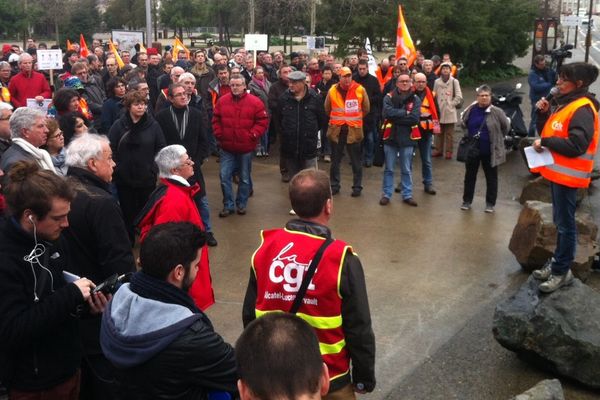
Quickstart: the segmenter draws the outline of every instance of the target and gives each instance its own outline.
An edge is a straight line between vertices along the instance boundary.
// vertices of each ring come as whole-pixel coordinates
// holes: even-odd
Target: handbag
[[[459,144],[457,150],[457,155],[456,159],[460,162],[466,162],[479,156],[479,132],[474,136],[469,136],[468,134],[464,136],[460,139]]]
[[[456,109],[460,109],[462,108],[464,103],[464,99],[462,97],[460,101],[455,107]],[[455,95],[455,87],[456,79],[452,79],[453,93],[452,98],[454,101]]]
[[[435,135],[439,135],[441,132],[441,126],[439,120],[433,120],[432,133]]]
[[[479,157],[480,151],[479,139],[481,134],[481,130],[486,121],[487,113],[475,135],[469,137],[468,133],[462,137],[459,143],[457,151],[457,161],[461,162],[465,162]]]
[[[310,282],[314,276],[317,267],[320,261],[325,250],[334,240],[330,238],[326,238],[315,254],[303,279],[300,287],[297,293],[293,303],[289,311],[292,314],[296,314],[301,305],[303,299],[305,295]]]

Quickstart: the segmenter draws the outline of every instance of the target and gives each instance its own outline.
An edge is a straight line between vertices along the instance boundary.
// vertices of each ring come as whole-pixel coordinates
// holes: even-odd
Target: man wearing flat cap
[[[329,123],[327,136],[332,143],[332,156],[330,172],[331,187],[333,196],[340,192],[340,166],[344,153],[344,146],[350,157],[353,175],[352,197],[360,197],[362,190],[362,148],[361,143],[364,137],[363,126],[363,118],[370,112],[370,105],[369,98],[364,88],[352,80],[352,71],[347,67],[342,67],[339,71],[340,81],[331,87],[325,101],[325,110],[329,117]]]
[[[299,71],[295,71],[288,74],[289,84],[289,89],[282,94],[278,103],[278,112],[280,116],[277,122],[281,125],[277,128],[281,133],[281,155],[285,160],[285,165],[290,178],[303,169],[310,168],[317,169],[317,150],[319,130],[326,128],[326,116],[322,101],[317,93],[305,83],[306,73]]]

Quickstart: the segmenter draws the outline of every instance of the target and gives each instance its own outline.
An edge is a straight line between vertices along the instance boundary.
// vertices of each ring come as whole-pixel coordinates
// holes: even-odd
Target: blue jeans
[[[432,172],[431,147],[433,139],[433,135],[430,133],[422,133],[422,138],[417,141],[421,160],[422,167],[422,171],[423,183],[426,189],[432,187],[433,183]]]
[[[401,194],[403,199],[407,199],[412,198],[412,162],[414,147],[412,146],[397,148],[397,147],[385,144],[384,147],[385,163],[384,167],[383,184],[382,190],[384,197],[391,198],[394,188],[394,171],[397,158],[399,157],[401,172]]]
[[[378,136],[375,122],[374,123],[365,124],[363,145],[364,147],[363,153],[363,157],[364,163],[372,164],[374,156],[374,150],[375,142]]]
[[[224,208],[228,210],[234,210],[236,206],[238,209],[242,208],[246,208],[249,196],[251,185],[250,175],[251,171],[252,152],[239,154],[229,153],[221,148],[220,159],[220,177]],[[234,170],[238,172],[239,180],[239,184],[236,198],[234,203],[232,184],[232,179]]]
[[[553,211],[553,221],[557,228],[557,242],[554,254],[554,261],[552,265],[552,273],[556,275],[563,275],[567,273],[570,268],[570,264],[574,260],[575,256],[577,240],[577,233],[575,217],[577,189],[558,184],[551,182],[551,188]]]

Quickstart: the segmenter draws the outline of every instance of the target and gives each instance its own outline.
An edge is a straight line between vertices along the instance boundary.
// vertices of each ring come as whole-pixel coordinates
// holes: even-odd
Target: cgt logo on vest
[[[292,254],[286,255],[287,252],[292,249],[295,243],[291,242],[285,246],[273,260],[269,269],[269,277],[272,282],[278,284],[284,282],[283,289],[288,292],[297,292],[301,285],[305,273],[308,269],[310,263],[301,263],[297,262],[297,254]],[[310,290],[315,290],[315,286],[311,281],[307,289]]]
[[[563,125],[561,121],[554,121],[551,126],[554,131],[562,131],[563,127]]]

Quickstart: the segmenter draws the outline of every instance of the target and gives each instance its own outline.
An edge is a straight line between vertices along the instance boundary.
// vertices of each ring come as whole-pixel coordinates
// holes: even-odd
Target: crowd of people
[[[244,399],[297,398],[352,399],[375,388],[375,346],[363,268],[351,246],[333,237],[327,225],[333,211],[332,197],[341,193],[343,157],[349,155],[352,172],[351,197],[362,196],[363,168],[383,165],[380,206],[388,206],[395,191],[406,205],[415,207],[412,167],[417,148],[421,159],[424,193],[436,196],[431,157],[453,158],[455,124],[461,122],[467,135],[479,138],[477,156],[466,161],[462,210],[471,210],[478,167],[483,166],[487,184],[485,212],[494,213],[498,189],[497,166],[505,161],[504,137],[510,125],[502,110],[491,105],[491,89],[486,84],[477,88],[477,99],[458,115],[464,101],[456,67],[447,54],[426,59],[420,52],[412,63],[405,57],[390,56],[380,62],[374,75],[369,74],[369,55],[362,49],[340,62],[325,51],[312,57],[305,52],[251,54],[241,47],[232,52],[216,46],[194,51],[153,48],[120,49],[116,54],[95,39],[88,57],[82,57],[77,47],[66,50],[63,71],[57,71],[50,88],[47,72],[36,70],[36,50],[45,46],[28,39],[26,52],[15,46],[4,46],[0,70],[0,169],[4,174],[1,202],[0,281],[3,286],[0,376],[12,399],[25,399],[34,392],[50,399],[163,398],[240,398]],[[254,189],[252,166],[254,158],[271,157],[278,153],[280,180],[289,184],[291,215],[298,215],[283,228],[262,232],[262,244],[254,254],[241,318],[247,328],[234,349],[217,334],[203,311],[214,303],[207,246],[217,246],[201,164],[217,156],[223,203],[219,218],[246,214]],[[538,109],[541,137],[533,146],[540,151],[542,145],[565,157],[562,168],[540,172],[554,183],[573,187],[573,179],[563,177],[576,157],[577,188],[590,184],[585,178],[598,142],[597,104],[586,93],[599,72],[575,64],[559,76],[560,102],[575,96],[578,106],[569,108],[559,135],[542,124],[548,119],[556,125],[555,112],[542,96]],[[567,268],[574,252],[570,190],[554,189],[555,205],[569,203],[557,222],[561,236],[554,260],[534,274],[548,293],[572,281]],[[293,365],[265,350],[286,349]],[[49,108],[26,107],[31,98],[36,105],[51,99]],[[300,317],[270,316],[275,311],[289,312]],[[319,160],[330,164],[328,174],[319,169]],[[394,171],[400,165],[400,182],[395,188]],[[137,265],[131,248],[140,243]],[[118,291],[108,290],[118,281],[123,284]]]

